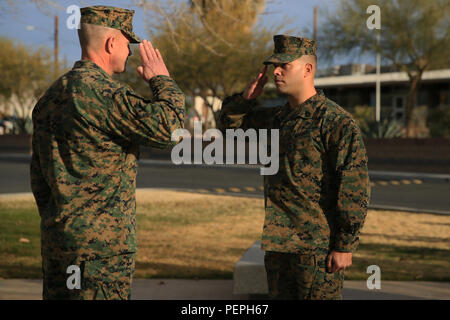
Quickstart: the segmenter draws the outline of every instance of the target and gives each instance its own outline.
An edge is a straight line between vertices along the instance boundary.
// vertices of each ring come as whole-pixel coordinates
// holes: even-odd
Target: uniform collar
[[[80,60],[75,62],[73,69],[92,69],[97,71],[104,75],[106,77],[111,78],[111,76],[99,66],[90,60]]]
[[[322,90],[320,89],[316,89],[316,94],[307,99],[307,100],[300,104],[294,109],[289,113],[289,117],[299,117],[307,119],[312,118],[315,111],[325,100],[326,99],[324,94]],[[290,108],[289,103],[287,103],[287,107]]]

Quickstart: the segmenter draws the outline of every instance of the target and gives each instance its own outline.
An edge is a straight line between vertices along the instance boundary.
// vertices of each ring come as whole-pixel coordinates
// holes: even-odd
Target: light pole
[[[59,69],[58,57],[59,53],[58,37],[59,25],[59,20],[57,15],[55,15],[54,26],[54,71],[55,77],[57,77]]]
[[[377,43],[376,64],[376,113],[375,117],[377,122],[380,122],[381,107],[380,106],[380,59],[381,61],[380,54],[380,30],[377,30]]]

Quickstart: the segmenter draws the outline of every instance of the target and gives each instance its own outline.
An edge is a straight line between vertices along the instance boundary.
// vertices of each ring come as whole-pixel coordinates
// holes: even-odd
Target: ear
[[[308,77],[308,76],[312,75],[313,71],[313,65],[310,63],[306,63],[304,67],[305,69],[304,77]]]
[[[109,54],[111,54],[112,53],[114,48],[116,44],[116,40],[114,36],[113,35],[109,35],[111,36],[108,36],[105,42],[105,51]]]

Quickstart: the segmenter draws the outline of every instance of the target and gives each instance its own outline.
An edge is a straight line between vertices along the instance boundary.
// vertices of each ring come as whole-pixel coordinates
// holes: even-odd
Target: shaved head
[[[103,47],[105,39],[110,36],[118,36],[123,35],[121,31],[113,28],[109,28],[98,25],[81,23],[78,33],[81,48],[83,51],[90,50],[97,52]]]
[[[117,73],[121,73],[125,71],[128,57],[132,54],[130,46],[129,46],[131,38],[120,30],[114,28],[110,28],[98,25],[82,23],[78,32],[80,45],[82,50],[82,59],[91,60],[110,74]]]
[[[316,70],[317,62],[317,57],[314,55],[303,55],[303,56],[299,58],[299,62],[300,61],[302,65],[309,64],[311,64],[313,68],[312,70],[312,74],[313,78],[314,78]]]

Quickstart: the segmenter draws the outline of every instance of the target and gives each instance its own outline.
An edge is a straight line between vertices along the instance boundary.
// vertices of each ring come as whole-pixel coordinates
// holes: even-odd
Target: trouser
[[[128,300],[131,296],[131,286],[135,265],[135,253],[128,253],[99,259],[79,261],[78,259],[55,259],[43,256],[42,266],[43,272],[43,300],[49,300],[57,299],[66,300]],[[67,273],[67,268],[71,265],[79,266],[80,282],[81,286],[80,289],[74,288],[70,289],[69,286],[76,283],[72,277],[75,276],[75,272]]]
[[[273,252],[267,251],[265,254],[265,266],[267,274],[269,293],[270,299],[297,300],[341,300],[344,277],[344,272],[330,273],[326,273],[326,254],[319,254],[311,255]]]

